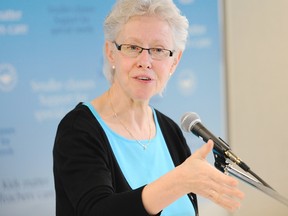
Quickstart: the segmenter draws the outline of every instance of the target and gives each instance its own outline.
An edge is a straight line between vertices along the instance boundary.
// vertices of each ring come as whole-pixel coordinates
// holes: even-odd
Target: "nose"
[[[142,68],[144,68],[151,69],[152,65],[151,63],[152,59],[148,49],[143,49],[141,53],[138,55],[137,60],[137,67]]]

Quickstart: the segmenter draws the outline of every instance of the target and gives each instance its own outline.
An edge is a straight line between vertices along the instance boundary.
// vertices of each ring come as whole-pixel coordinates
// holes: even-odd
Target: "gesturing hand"
[[[234,211],[240,207],[240,200],[243,199],[244,195],[237,187],[238,181],[231,177],[226,175],[215,168],[208,163],[206,159],[207,155],[212,151],[213,147],[213,141],[209,140],[206,144],[199,149],[183,163],[177,168],[183,169],[181,173],[183,178],[184,184],[183,184],[189,192],[191,192],[209,199],[219,205],[230,211]]]

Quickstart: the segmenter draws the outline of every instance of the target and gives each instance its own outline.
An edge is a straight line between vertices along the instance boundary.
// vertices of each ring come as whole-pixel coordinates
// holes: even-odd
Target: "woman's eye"
[[[130,44],[129,49],[135,51],[139,50],[139,47],[135,45],[131,45]]]
[[[163,49],[161,48],[154,48],[153,51],[159,53],[163,52]]]

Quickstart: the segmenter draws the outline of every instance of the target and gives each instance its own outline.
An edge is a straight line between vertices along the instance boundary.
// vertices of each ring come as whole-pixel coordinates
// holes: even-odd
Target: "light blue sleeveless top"
[[[156,125],[156,136],[151,140],[146,150],[135,140],[128,139],[114,132],[102,119],[98,113],[90,103],[83,103],[89,108],[104,130],[107,136],[114,154],[121,169],[127,181],[132,189],[136,189],[142,186],[150,183],[171,170],[175,167],[167,147],[163,136],[157,120],[156,114],[154,108],[153,111],[154,118]],[[182,197],[164,209],[161,214],[163,216],[195,216],[195,212],[192,204],[187,195]],[[141,140],[140,142],[144,144],[148,144],[148,140]]]

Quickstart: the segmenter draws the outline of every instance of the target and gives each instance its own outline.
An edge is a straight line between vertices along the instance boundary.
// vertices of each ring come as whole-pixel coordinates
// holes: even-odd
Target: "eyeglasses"
[[[136,57],[140,55],[143,51],[143,50],[147,50],[150,55],[152,59],[158,60],[162,60],[168,57],[172,57],[173,55],[173,51],[167,49],[161,48],[144,48],[136,45],[128,44],[121,44],[119,45],[115,42],[113,42],[118,50],[129,57],[135,58]]]

